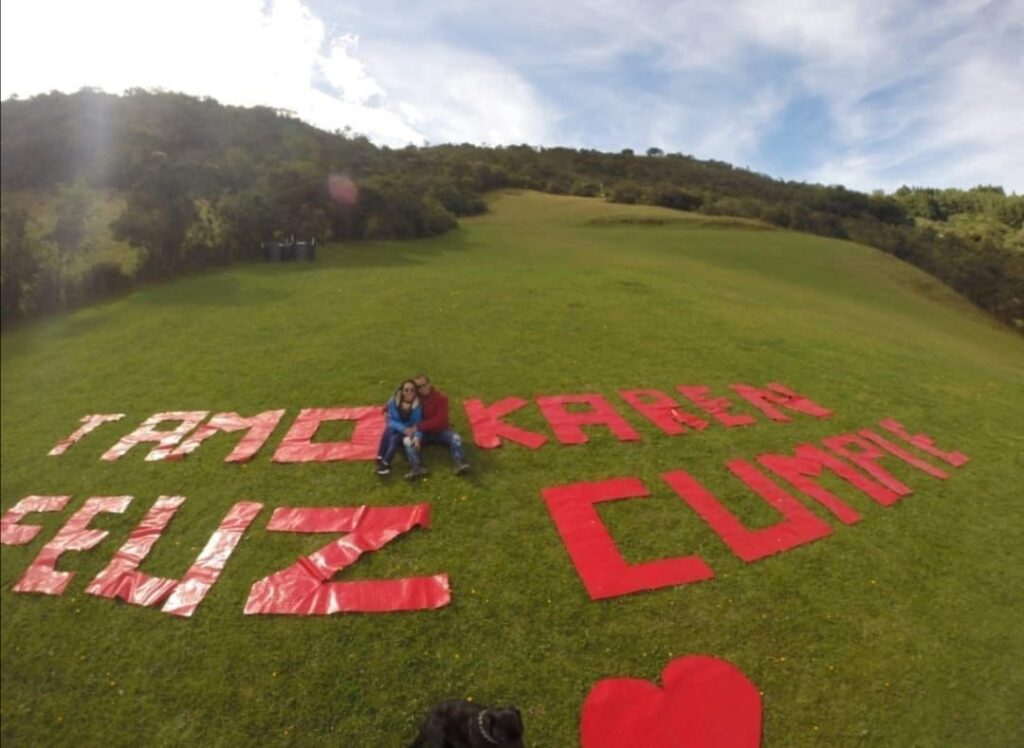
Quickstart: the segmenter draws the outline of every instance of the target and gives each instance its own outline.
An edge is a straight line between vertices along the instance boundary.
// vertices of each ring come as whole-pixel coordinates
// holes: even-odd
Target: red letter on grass
[[[105,461],[116,461],[136,445],[142,443],[154,443],[158,445],[146,456],[145,461],[156,461],[165,459],[179,443],[185,435],[197,427],[202,420],[208,415],[208,411],[190,411],[186,412],[171,412],[155,414],[145,421],[132,433],[124,437],[100,458]],[[166,421],[178,421],[179,425],[171,431],[158,431],[155,427]]]
[[[820,406],[803,396],[778,383],[769,383],[765,389],[758,388],[743,384],[732,385],[732,389],[749,402],[760,410],[772,420],[784,422],[791,420],[788,416],[772,406],[777,405],[792,411],[799,412],[819,418],[825,418],[831,415],[831,411]]]
[[[385,612],[430,609],[450,603],[450,590],[447,574],[390,580],[330,582],[335,573],[351,565],[365,552],[376,551],[398,536],[417,526],[429,527],[429,504],[408,506],[376,507],[278,508],[266,528],[271,531],[312,532],[344,532],[348,534],[307,557],[300,558],[296,564],[253,583],[244,612],[250,614],[326,615],[339,612]]]
[[[861,436],[856,434],[844,434],[825,438],[822,443],[834,452],[850,461],[868,473],[887,488],[900,497],[912,494],[912,489],[877,464],[877,460],[886,455]]]
[[[285,411],[282,409],[260,413],[250,418],[244,418],[233,412],[219,413],[213,416],[210,421],[199,428],[168,455],[168,459],[177,460],[193,452],[207,439],[219,431],[228,432],[248,430],[247,434],[241,439],[235,449],[225,458],[224,462],[249,462],[262,447],[278,424]]]
[[[787,481],[800,491],[814,499],[827,508],[844,523],[851,524],[860,520],[860,514],[810,478],[819,478],[826,469],[850,483],[882,505],[890,505],[899,499],[898,495],[883,486],[869,479],[853,467],[827,452],[813,445],[803,444],[796,447],[794,457],[771,454],[758,456],[758,460],[762,465]]]
[[[537,449],[547,442],[547,436],[519,428],[500,420],[505,416],[527,404],[528,401],[512,396],[486,407],[481,400],[471,399],[465,401],[464,405],[474,437],[475,444],[482,449],[489,449],[500,447],[503,439],[515,442],[532,449]]]
[[[631,565],[625,561],[593,505],[600,502],[636,498],[650,495],[645,485],[637,478],[620,478],[591,483],[580,483],[543,489],[542,495],[576,569],[590,597],[595,600],[615,597],[640,591],[690,583],[712,578],[714,572],[698,555],[679,557]]]
[[[59,572],[55,567],[60,556],[65,552],[90,550],[107,536],[108,531],[88,528],[89,523],[100,513],[123,513],[132,500],[130,496],[112,497],[95,497],[88,499],[80,509],[70,517],[65,525],[43,548],[21,578],[12,589],[16,592],[34,592],[52,595],[61,595],[73,577],[75,572]]]
[[[759,530],[749,530],[712,494],[692,476],[683,471],[668,472],[662,476],[676,492],[700,516],[706,521],[739,558],[748,563],[813,541],[831,534],[832,528],[798,501],[773,483],[754,467],[741,459],[726,464],[730,471],[785,517],[783,521]]]
[[[666,394],[655,389],[620,390],[620,396],[630,405],[658,427],[665,433],[672,436],[686,433],[688,427],[698,430],[703,430],[709,425],[707,421],[680,409],[675,400]]]
[[[55,445],[48,453],[49,456],[58,456],[66,452],[68,448],[104,423],[117,421],[123,418],[124,414],[95,414],[84,416],[81,420],[82,425],[74,432],[66,438]]]
[[[861,429],[858,434],[916,468],[936,478],[944,480],[948,478],[948,474],[938,468],[908,452],[877,434],[868,429]]]
[[[879,422],[882,427],[921,450],[955,467],[960,467],[969,461],[969,457],[959,452],[945,452],[936,447],[933,438],[923,433],[912,435],[908,433],[901,423],[892,419],[887,419]]]
[[[745,426],[755,424],[757,420],[752,416],[746,414],[732,415],[727,412],[734,404],[727,397],[711,398],[707,397],[709,388],[705,386],[678,386],[677,390],[697,406],[723,424],[728,427]]]
[[[641,436],[614,408],[605,398],[597,394],[584,394],[537,397],[536,402],[549,422],[558,440],[563,444],[583,444],[589,440],[580,426],[587,425],[603,425],[608,427],[620,441],[633,441],[640,440]],[[585,404],[591,409],[586,412],[572,412],[564,407],[569,404]]]
[[[23,545],[32,541],[42,528],[36,525],[19,525],[21,519],[29,513],[53,512],[63,510],[71,496],[38,496],[34,495],[23,498],[19,501],[0,518],[0,542],[4,545]]]
[[[369,460],[374,459],[385,424],[380,406],[365,406],[355,408],[303,409],[278,447],[271,461],[280,463]],[[317,443],[312,441],[322,422],[353,419],[356,424],[351,440],[347,442],[325,442]]]
[[[185,617],[191,615],[216,581],[242,535],[263,506],[253,502],[240,502],[232,508],[193,565],[181,580],[154,577],[137,570],[148,555],[185,499],[181,497],[161,496],[118,551],[108,566],[96,576],[85,591],[89,594],[110,598],[118,598],[130,604],[148,607],[155,606],[167,599],[162,612]]]

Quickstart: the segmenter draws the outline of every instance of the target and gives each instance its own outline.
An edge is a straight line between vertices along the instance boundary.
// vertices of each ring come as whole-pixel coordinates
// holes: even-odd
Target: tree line
[[[425,237],[456,227],[458,217],[486,211],[483,194],[498,187],[514,187],[756,219],[781,227],[870,244],[924,269],[1008,324],[1024,330],[1024,199],[991,186],[962,191],[904,187],[892,195],[778,180],[724,163],[651,148],[645,155],[528,146],[482,147],[469,144],[390,149],[349,131],[325,133],[278,109],[226,107],[211,99],[137,89],[119,97],[88,89],[72,94],[51,93],[26,100],[10,99],[0,104],[0,183],[3,189],[0,295],[4,324],[54,310],[70,308],[126,291],[138,280],[152,280],[259,256],[261,240],[291,235],[341,241]],[[83,248],[90,193],[109,190],[125,200],[110,228],[114,236],[138,249],[139,265],[130,273],[113,262],[96,262],[74,275],[69,262]],[[55,194],[53,230],[42,236],[33,227],[33,207],[25,195]],[[358,201],[332,198],[331,178],[358,184]]]

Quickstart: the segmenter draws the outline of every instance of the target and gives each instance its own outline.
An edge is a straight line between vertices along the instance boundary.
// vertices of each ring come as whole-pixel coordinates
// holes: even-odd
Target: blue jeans
[[[422,445],[433,444],[441,444],[449,447],[451,452],[452,461],[457,466],[465,462],[465,457],[462,444],[462,440],[459,434],[449,429],[446,430],[423,432],[422,441]]]
[[[402,432],[395,432],[390,429],[386,429],[382,436],[378,450],[378,459],[389,465],[402,442],[403,436]]]

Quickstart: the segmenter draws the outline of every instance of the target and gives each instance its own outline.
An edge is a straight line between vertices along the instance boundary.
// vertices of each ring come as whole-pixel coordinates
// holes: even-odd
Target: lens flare
[[[328,178],[328,191],[334,201],[341,206],[350,206],[355,205],[358,200],[359,193],[357,185],[350,178],[343,174],[331,174]]]

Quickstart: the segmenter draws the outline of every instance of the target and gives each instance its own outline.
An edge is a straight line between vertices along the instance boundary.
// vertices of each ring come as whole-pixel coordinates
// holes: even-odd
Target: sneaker
[[[385,476],[390,474],[390,467],[388,463],[383,460],[379,459],[377,461],[377,465],[375,469],[376,474],[381,476]]]
[[[428,474],[428,470],[422,466],[418,466],[405,475],[405,478],[410,481],[414,481],[424,477]]]
[[[455,466],[454,471],[455,475],[463,475],[470,472],[470,466],[467,462],[462,462]]]

